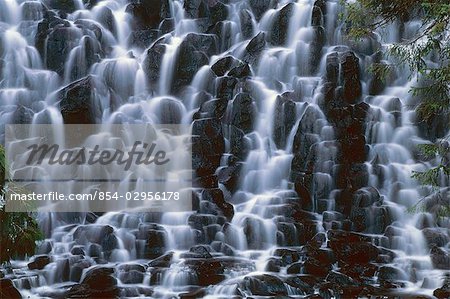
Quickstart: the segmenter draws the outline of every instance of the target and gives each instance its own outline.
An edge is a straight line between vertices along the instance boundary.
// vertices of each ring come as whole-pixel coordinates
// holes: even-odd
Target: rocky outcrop
[[[97,100],[98,96],[107,96],[108,92],[106,88],[100,80],[93,76],[90,75],[72,83],[60,90],[57,94],[57,98],[59,101],[59,106],[63,119],[66,124],[94,124],[98,122],[98,119],[101,115],[101,108]]]
[[[288,40],[289,27],[290,21],[295,9],[295,3],[289,3],[279,10],[276,15],[273,21],[273,26],[270,31],[270,35],[269,38],[270,42],[274,45],[281,46],[286,44]]]
[[[214,35],[204,35],[191,33],[188,34],[180,45],[177,51],[177,56],[174,68],[174,74],[171,86],[171,91],[174,93],[180,92],[182,88],[188,85],[192,80],[196,72],[204,65],[208,64],[209,60],[208,57],[217,51],[216,44],[216,39]]]
[[[0,279],[0,298],[4,298],[17,299],[22,298],[22,296],[18,290],[15,287],[10,279],[2,278],[4,279]]]

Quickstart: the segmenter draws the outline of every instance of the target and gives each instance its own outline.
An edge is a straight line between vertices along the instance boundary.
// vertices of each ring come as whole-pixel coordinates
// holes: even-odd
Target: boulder
[[[207,54],[205,52],[210,51],[212,36],[195,34],[191,33],[189,38],[186,37],[180,45],[179,44],[178,53],[174,68],[173,78],[171,86],[171,90],[173,93],[177,93],[181,91],[183,87],[187,86],[192,80],[197,72],[203,65],[207,65],[209,61]],[[197,44],[193,42],[197,42],[200,41],[201,43]],[[201,41],[207,41],[206,44]]]
[[[379,270],[378,271],[378,280],[381,282],[393,282],[401,280],[405,280],[408,278],[406,274],[402,270],[392,266],[390,266],[384,265],[386,266],[381,266]]]
[[[265,33],[261,32],[259,32],[256,36],[252,38],[246,47],[244,52],[243,59],[244,61],[253,65],[256,65],[259,60],[260,55],[265,47],[266,46]]]
[[[433,244],[439,247],[443,247],[446,246],[449,241],[450,241],[448,233],[444,233],[446,232],[437,228],[426,228],[422,230],[422,232],[430,248]]]
[[[212,203],[216,206],[219,211],[219,215],[222,215],[226,217],[230,222],[233,217],[234,213],[234,210],[233,205],[225,201],[224,196],[222,190],[218,189],[206,189],[202,191],[201,196],[202,200]]]
[[[145,267],[140,264],[133,263],[129,263],[127,264],[123,264],[118,266],[117,269],[118,273],[118,277],[122,283],[127,284],[138,284],[143,283],[145,271],[146,273]]]
[[[295,124],[296,120],[296,105],[294,101],[283,96],[278,96],[275,103],[275,111],[273,125],[273,135],[274,141],[278,148],[284,148],[291,132]]]
[[[22,20],[25,21],[40,21],[43,17],[46,9],[42,3],[37,1],[24,1],[22,5]]]
[[[240,11],[239,15],[241,28],[241,32],[244,39],[249,39],[254,36],[253,35],[254,31],[255,30],[251,13],[247,10],[245,9]]]
[[[76,0],[43,0],[43,3],[48,7],[57,10],[59,10],[65,13],[71,13],[77,10],[77,9],[81,9],[83,7],[79,7],[78,4],[79,2]]]
[[[253,129],[255,121],[256,111],[253,98],[249,94],[245,93],[240,93],[234,98],[233,102],[231,115],[231,124],[240,129],[246,134],[251,132]]]
[[[192,148],[193,166],[199,176],[212,175],[220,164],[220,159],[225,149],[225,145],[224,140],[221,123],[216,118],[211,118],[207,119],[195,120],[193,124],[193,144]]]
[[[276,7],[277,1],[273,0],[249,0],[248,3],[257,21],[259,21],[266,11],[270,9],[274,9]]]
[[[164,268],[168,268],[170,267],[173,256],[173,252],[171,252],[164,254],[164,255],[157,258],[148,263],[148,266],[151,267]]]
[[[280,46],[285,45],[288,41],[289,26],[291,18],[293,15],[295,8],[295,3],[289,3],[279,10],[274,18],[273,22],[273,26],[270,31],[270,37],[269,35],[270,42],[274,45]]]
[[[61,113],[65,124],[95,124],[102,113],[97,100],[97,95],[103,95],[107,94],[106,87],[95,77],[90,75],[70,84],[58,91],[57,96]]]
[[[433,266],[438,269],[445,270],[450,270],[450,256],[448,252],[441,248],[435,245],[433,245],[430,251],[430,255]]]
[[[0,298],[17,299],[23,298],[19,291],[15,287],[13,283],[10,279],[2,278],[4,279],[0,279]]]
[[[45,60],[47,64],[47,68],[56,72],[61,76],[64,74],[65,64],[69,56],[70,51],[75,47],[78,46],[80,40],[83,35],[80,29],[75,27],[58,26],[51,30],[47,37],[46,44],[46,52]]]
[[[232,67],[236,66],[239,62],[240,61],[232,56],[226,56],[216,61],[211,67],[212,71],[218,76],[224,76]]]
[[[287,289],[282,280],[275,276],[266,274],[261,274],[263,275],[258,275],[246,276],[240,284],[241,288],[249,292],[253,295],[260,296],[287,296]]]
[[[224,270],[222,264],[218,261],[212,258],[199,258],[191,259],[189,258],[185,260],[184,264],[194,271],[196,274],[198,281],[197,280],[198,285],[203,286],[213,285],[219,283],[225,279]]]
[[[166,47],[160,43],[155,43],[152,47],[148,49],[145,58],[143,62],[143,69],[146,75],[147,81],[149,85],[152,90],[157,90],[157,85],[159,81],[161,69],[162,60],[164,55],[166,51]]]
[[[94,267],[86,272],[82,281],[81,280],[81,284],[84,285],[83,288],[87,288],[92,297],[114,298],[119,296],[119,289],[117,286],[117,280],[111,275],[115,272],[113,268],[103,267]]]
[[[341,61],[341,76],[343,79],[342,85],[343,87],[343,98],[346,103],[351,104],[356,104],[360,100],[362,93],[362,87],[360,79],[360,75],[359,60],[353,52],[347,52],[342,54]]]
[[[45,266],[51,262],[51,260],[49,256],[47,255],[37,255],[39,256],[35,256],[33,261],[29,263],[28,264],[28,268],[31,270],[42,270]]]
[[[142,1],[130,3],[126,8],[126,12],[132,16],[133,16],[132,28],[135,30],[150,29],[156,29],[164,18],[170,17],[170,5],[168,0],[140,0]]]

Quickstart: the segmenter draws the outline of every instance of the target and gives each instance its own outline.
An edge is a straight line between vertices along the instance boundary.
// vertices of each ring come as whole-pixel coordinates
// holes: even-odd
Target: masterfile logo
[[[122,210],[155,211],[183,211],[192,209],[191,189],[192,185],[192,172],[190,127],[178,125],[153,125],[149,124],[127,125],[12,125],[6,126],[6,154],[8,165],[6,180],[6,207],[8,211],[35,211],[82,212],[87,211],[102,212]]]

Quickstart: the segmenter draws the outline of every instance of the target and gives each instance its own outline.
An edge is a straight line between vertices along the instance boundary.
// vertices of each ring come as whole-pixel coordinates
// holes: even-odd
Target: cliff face
[[[1,123],[54,123],[79,124],[128,122],[183,123],[192,125],[192,163],[195,173],[192,190],[194,211],[175,213],[42,214],[39,218],[47,236],[25,268],[13,263],[13,270],[3,269],[1,297],[18,296],[11,282],[25,295],[30,293],[43,297],[135,297],[173,298],[231,297],[346,298],[433,294],[439,298],[448,298],[449,282],[443,283],[443,272],[450,270],[448,219],[436,219],[429,213],[408,214],[405,210],[426,195],[410,173],[428,163],[417,151],[417,144],[440,138],[449,131],[448,122],[438,117],[433,126],[415,125],[409,76],[400,67],[386,78],[379,78],[368,70],[375,63],[391,63],[384,53],[383,38],[373,36],[357,43],[346,41],[338,16],[341,9],[337,1],[237,0],[91,0],[3,1],[0,5],[0,95]],[[403,23],[402,28],[415,28],[415,20]],[[448,187],[442,190],[442,198],[448,198]]]

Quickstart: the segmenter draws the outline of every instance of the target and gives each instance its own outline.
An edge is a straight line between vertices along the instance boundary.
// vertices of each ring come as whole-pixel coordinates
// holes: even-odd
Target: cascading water
[[[421,28],[416,20],[406,21],[401,32],[395,25],[378,35],[354,44],[346,39],[339,18],[341,8],[337,0],[266,0],[193,1],[187,0],[98,0],[36,1],[6,0],[0,3],[0,80],[1,132],[3,137],[5,124],[16,123],[40,124],[87,123],[192,123],[193,134],[198,136],[193,145],[193,155],[200,155],[193,165],[198,175],[193,192],[198,204],[192,212],[144,213],[113,212],[101,215],[90,213],[41,214],[39,219],[46,236],[30,263],[14,260],[12,267],[2,270],[25,297],[48,297],[107,296],[169,298],[219,298],[255,296],[301,298],[315,293],[325,298],[337,297],[406,296],[430,295],[443,284],[443,274],[450,269],[448,219],[437,219],[430,213],[413,214],[405,212],[427,194],[411,176],[411,172],[432,165],[435,161],[424,161],[417,152],[417,144],[428,142],[416,121],[413,106],[417,100],[408,92],[417,79],[408,77],[406,70],[398,69],[384,82],[367,71],[372,63],[391,63],[380,51]],[[74,109],[75,121],[62,113],[59,106],[70,91],[92,102],[93,119]]]

